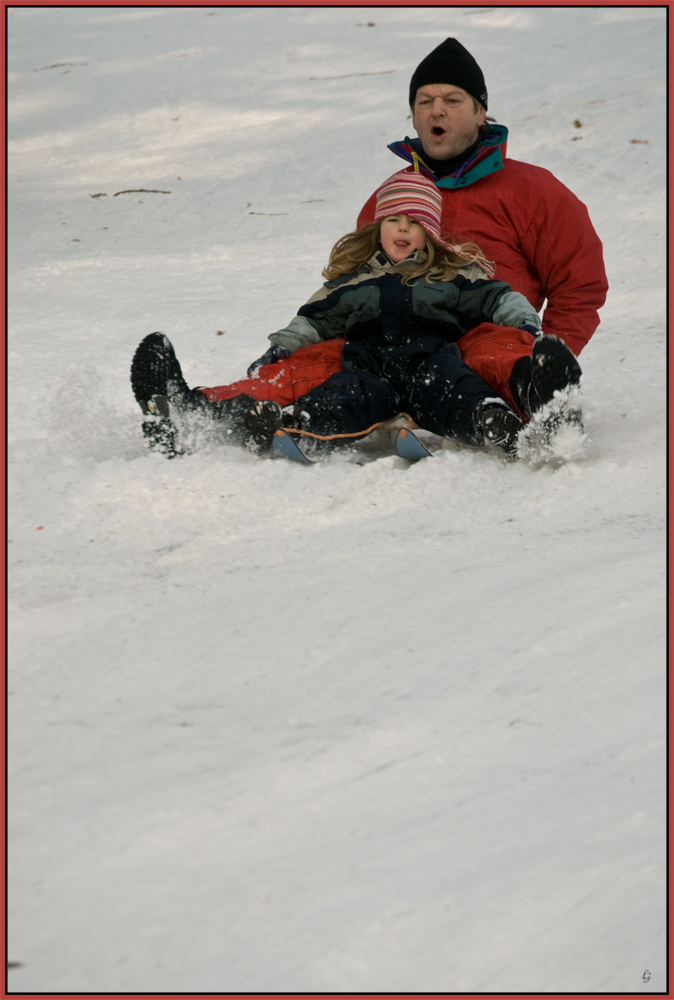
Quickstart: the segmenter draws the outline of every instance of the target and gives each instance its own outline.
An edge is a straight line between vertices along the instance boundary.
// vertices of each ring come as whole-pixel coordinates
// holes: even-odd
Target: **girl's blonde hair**
[[[451,281],[461,268],[478,261],[486,261],[481,249],[470,241],[459,245],[462,253],[469,255],[471,259],[446,249],[439,244],[427,232],[426,237],[426,259],[422,262],[400,262],[405,265],[400,272],[404,275],[402,281],[406,286],[413,279],[424,277],[429,281]],[[347,234],[337,241],[331,251],[328,263],[321,275],[327,280],[334,280],[343,275],[355,273],[361,265],[368,261],[380,247],[380,222],[372,222],[357,231]]]

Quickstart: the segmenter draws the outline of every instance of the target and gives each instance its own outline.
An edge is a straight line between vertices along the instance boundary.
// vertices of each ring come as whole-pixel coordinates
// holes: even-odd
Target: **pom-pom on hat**
[[[410,107],[414,107],[417,90],[424,85],[435,84],[446,84],[458,86],[476,99],[486,110],[488,95],[483,73],[473,56],[454,38],[447,38],[421,61],[411,78],[409,96]]]
[[[477,263],[491,277],[494,272],[493,267],[483,258],[465,252],[460,245],[452,244],[443,239],[441,233],[441,221],[442,199],[439,190],[429,178],[419,172],[404,170],[395,174],[382,184],[377,192],[374,221],[379,222],[390,216],[404,214],[419,223],[424,229],[441,247],[462,257],[469,263]]]

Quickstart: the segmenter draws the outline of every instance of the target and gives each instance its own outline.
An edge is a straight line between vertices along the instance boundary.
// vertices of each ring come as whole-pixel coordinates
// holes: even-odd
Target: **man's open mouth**
[[[442,127],[438,126],[434,126],[431,131],[433,135],[440,136],[444,135],[445,131]]]

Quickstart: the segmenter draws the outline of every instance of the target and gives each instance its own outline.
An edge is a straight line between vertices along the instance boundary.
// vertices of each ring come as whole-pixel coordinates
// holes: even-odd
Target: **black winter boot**
[[[198,389],[190,390],[183,377],[181,369],[170,340],[162,333],[156,332],[145,337],[136,350],[131,367],[131,382],[134,395],[144,413],[154,412],[149,403],[154,396],[165,397],[171,405],[183,410],[202,409],[206,402],[204,395]]]
[[[505,403],[499,404],[487,401],[476,409],[474,416],[477,432],[485,443],[501,450],[508,461],[515,461],[517,457],[517,445],[518,435],[523,426],[522,421]]]
[[[556,391],[562,391],[579,383],[582,372],[575,356],[563,341],[552,335],[543,335],[534,342],[531,358],[531,378],[540,406],[544,406],[553,400]]]
[[[248,397],[243,397],[250,400],[250,404],[243,415],[243,423],[245,430],[243,440],[243,445],[254,454],[262,454],[270,449],[275,432],[281,427],[282,417],[280,406],[273,401],[255,401]]]
[[[576,454],[584,439],[582,412],[578,387],[581,377],[581,368],[573,353],[563,341],[552,335],[543,335],[534,342],[531,357],[520,358],[513,367],[510,380],[510,386],[517,404],[530,419],[519,442],[519,455],[524,459],[537,462],[567,460],[569,455]]]
[[[148,418],[142,425],[143,432],[151,451],[157,451],[171,458],[181,453],[176,443],[176,431],[170,419],[170,407],[185,411],[202,410],[208,403],[200,390],[190,390],[185,381],[171,342],[163,333],[156,332],[145,337],[136,350],[131,364],[131,383],[133,392],[144,416]]]
[[[573,391],[580,381],[582,371],[575,356],[564,342],[552,335],[539,337],[532,350],[531,363],[532,367],[531,374],[532,386],[539,404],[534,411],[536,415],[534,420],[539,438],[539,449],[543,446],[550,447],[559,432],[566,428],[572,428],[583,433],[582,413],[578,393]]]
[[[542,335],[534,343],[531,356],[519,358],[513,367],[510,378],[510,387],[514,398],[523,413],[530,418],[539,410],[553,400],[556,392],[564,392],[579,383],[582,372],[577,360],[566,344],[554,335]]]
[[[215,420],[224,424],[232,436],[232,440],[241,444],[254,454],[260,455],[271,448],[273,436],[282,423],[281,409],[275,402],[264,400],[259,402],[244,393],[229,399],[206,404],[206,412]]]

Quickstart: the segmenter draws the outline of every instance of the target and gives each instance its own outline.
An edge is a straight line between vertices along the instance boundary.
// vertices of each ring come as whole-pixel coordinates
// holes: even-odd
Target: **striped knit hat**
[[[419,223],[424,229],[441,247],[465,258],[467,262],[477,263],[492,277],[494,270],[489,263],[472,254],[467,254],[460,245],[452,244],[443,239],[441,235],[441,217],[442,201],[440,192],[434,183],[427,177],[419,172],[411,172],[403,170],[390,177],[377,191],[374,221],[378,222],[392,215],[405,214]]]

